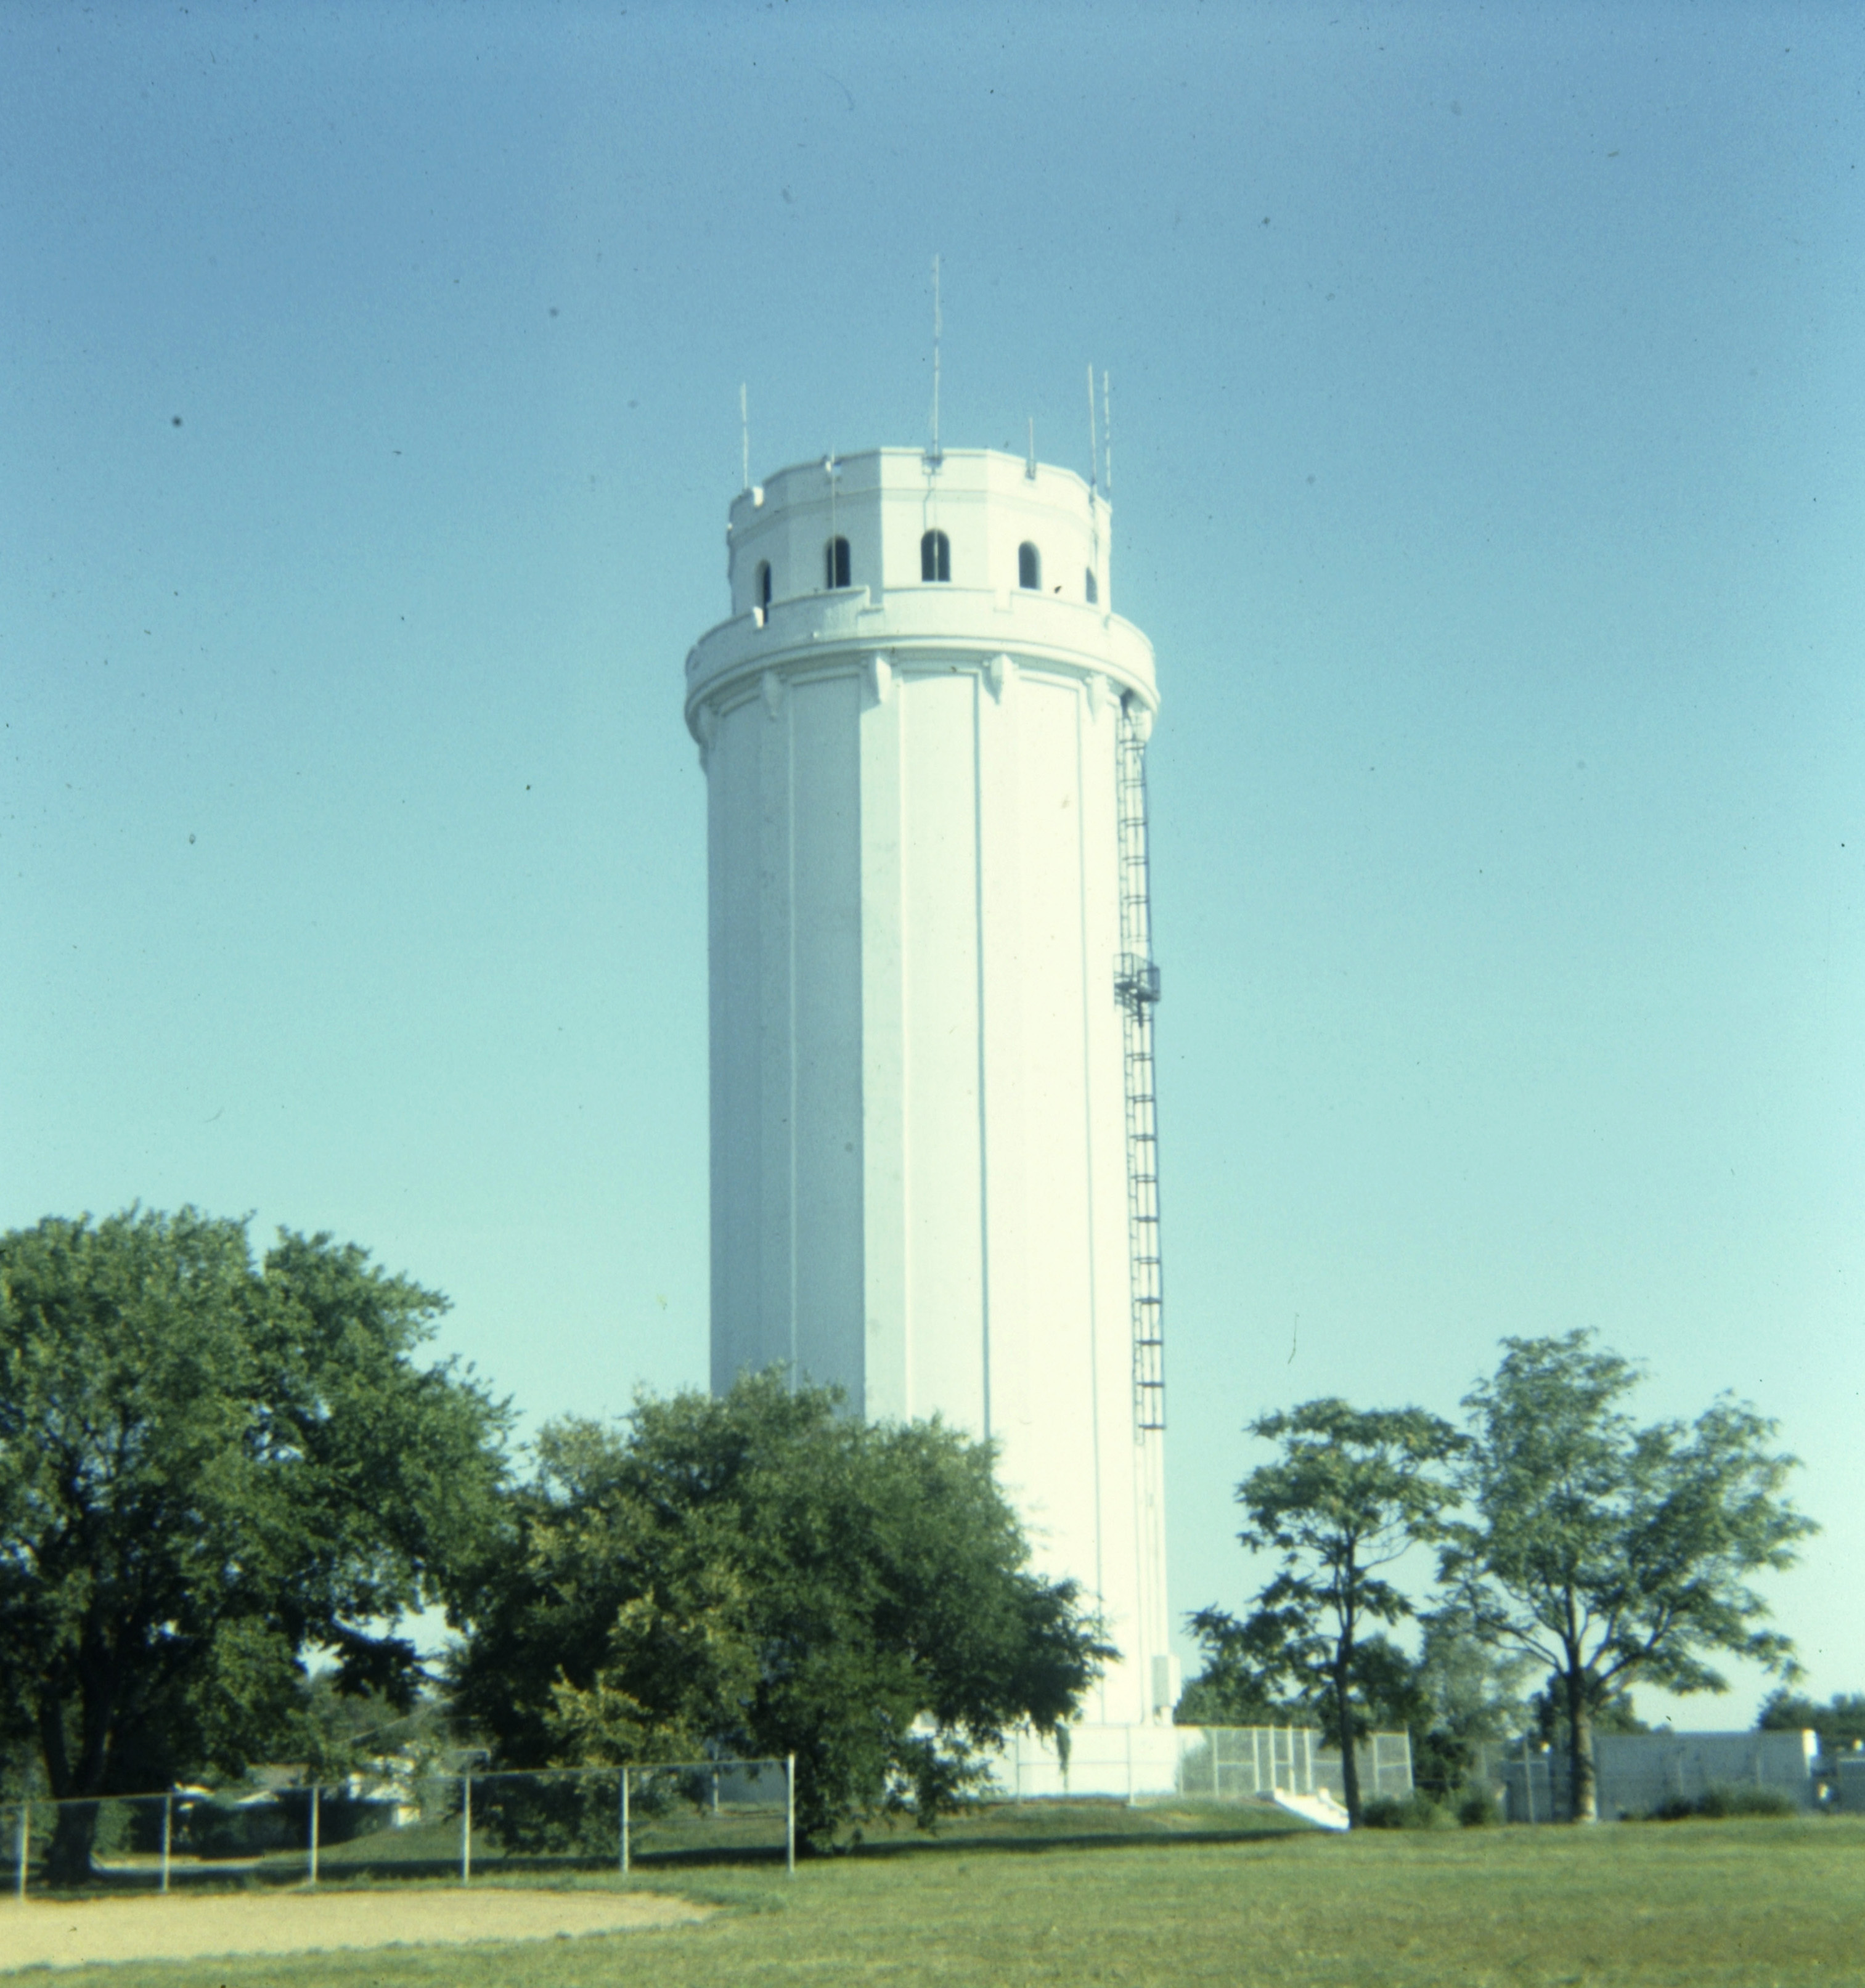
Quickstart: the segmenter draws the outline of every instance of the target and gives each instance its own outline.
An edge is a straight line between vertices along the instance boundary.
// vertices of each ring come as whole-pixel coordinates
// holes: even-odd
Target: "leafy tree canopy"
[[[1825,1706],[1783,1687],[1772,1694],[1763,1704],[1757,1722],[1759,1729],[1813,1730],[1818,1733],[1822,1754],[1829,1757],[1865,1746],[1865,1693],[1838,1693]]]
[[[0,1237],[0,1709],[32,1729],[46,1784],[60,1798],[148,1788],[208,1770],[236,1772],[289,1736],[303,1704],[301,1655],[316,1648],[333,1658],[344,1689],[374,1689],[404,1705],[420,1675],[414,1648],[392,1630],[404,1611],[455,1598],[453,1570],[475,1556],[491,1523],[501,1476],[504,1412],[468,1377],[415,1360],[445,1300],[371,1266],[360,1248],[285,1232],[256,1269],[243,1224],[184,1209],[172,1215],[133,1209],[100,1222],[52,1218]],[[89,1854],[81,1810],[52,1852],[77,1872]]]
[[[841,1413],[833,1391],[790,1388],[774,1373],[743,1379],[728,1396],[642,1399],[618,1430],[570,1420],[541,1434],[536,1480],[517,1496],[510,1535],[488,1559],[455,1677],[457,1702],[512,1767],[690,1757],[705,1751],[749,1756],[797,1756],[799,1824],[819,1844],[862,1818],[911,1799],[924,1825],[983,1772],[977,1756],[1024,1721],[1052,1734],[1068,1719],[1106,1655],[1071,1583],[1045,1581],[1031,1571],[1019,1522],[993,1480],[992,1451],[933,1422],[874,1426]]]
[[[1317,1727],[1326,1746],[1340,1746],[1342,1729],[1329,1640],[1290,1636],[1285,1618],[1258,1609],[1244,1620],[1219,1608],[1206,1608],[1190,1618],[1190,1627],[1206,1653],[1206,1667],[1186,1688],[1175,1712],[1175,1723],[1252,1726],[1295,1725]],[[1350,1705],[1356,1736],[1417,1726],[1425,1712],[1415,1661],[1387,1636],[1377,1631],[1358,1635],[1352,1652]]]
[[[1174,1723],[1206,1726],[1261,1726],[1318,1724],[1317,1709],[1297,1685],[1291,1686],[1278,1660],[1282,1652],[1279,1637],[1267,1648],[1246,1632],[1246,1625],[1226,1611],[1212,1607],[1195,1612],[1189,1625],[1204,1655],[1205,1664],[1199,1675],[1186,1685],[1174,1712]]]
[[[452,1709],[443,1694],[425,1689],[411,1706],[403,1694],[344,1689],[340,1672],[333,1668],[318,1671],[301,1685],[289,1757],[301,1767],[306,1781],[328,1784],[358,1773],[370,1776],[452,1773],[476,1757],[477,1749],[461,1744],[454,1736]]]
[[[1329,1398],[1257,1418],[1249,1426],[1256,1437],[1281,1445],[1281,1456],[1254,1471],[1237,1489],[1250,1523],[1239,1536],[1247,1549],[1280,1554],[1281,1566],[1244,1621],[1209,1608],[1192,1619],[1218,1675],[1251,1687],[1266,1704],[1292,1699],[1317,1707],[1325,1733],[1342,1747],[1345,1806],[1357,1824],[1361,1805],[1353,1743],[1372,1729],[1373,1709],[1398,1689],[1408,1660],[1384,1638],[1367,1639],[1371,1625],[1393,1625],[1414,1612],[1410,1598],[1383,1573],[1416,1544],[1437,1540],[1454,1494],[1445,1471],[1464,1443],[1450,1425],[1417,1408],[1364,1412]]]
[[[1416,1686],[1425,1728],[1444,1733],[1468,1745],[1501,1743],[1521,1731],[1530,1712],[1523,1690],[1532,1668],[1532,1660],[1519,1652],[1486,1645],[1454,1609],[1440,1609],[1423,1618],[1420,1651],[1416,1665]]]
[[[1620,1405],[1640,1377],[1637,1368],[1577,1331],[1559,1338],[1506,1339],[1499,1368],[1466,1399],[1477,1432],[1461,1476],[1470,1516],[1450,1534],[1441,1569],[1477,1635],[1524,1651],[1560,1678],[1577,1820],[1596,1815],[1589,1733],[1596,1710],[1640,1678],[1681,1693],[1725,1688],[1708,1656],[1720,1652],[1782,1669],[1792,1665],[1789,1640],[1761,1626],[1768,1612],[1749,1576],[1793,1564],[1798,1541],[1816,1528],[1781,1495],[1794,1460],[1769,1448],[1775,1426],[1749,1407],[1723,1397],[1693,1422],[1636,1425]]]
[[[1569,1681],[1562,1672],[1551,1673],[1542,1689],[1533,1694],[1529,1701],[1527,1729],[1539,1741],[1565,1746],[1571,1726],[1569,1704]],[[1633,1734],[1653,1729],[1637,1712],[1630,1690],[1596,1684],[1585,1711],[1588,1727],[1591,1733]]]
[[[1436,1798],[1448,1800],[1464,1788],[1481,1745],[1500,1743],[1521,1730],[1530,1713],[1521,1693],[1532,1662],[1519,1652],[1486,1645],[1454,1610],[1441,1609],[1422,1617],[1420,1650],[1410,1668],[1409,1699],[1401,1715],[1412,1738],[1413,1779],[1417,1787]]]

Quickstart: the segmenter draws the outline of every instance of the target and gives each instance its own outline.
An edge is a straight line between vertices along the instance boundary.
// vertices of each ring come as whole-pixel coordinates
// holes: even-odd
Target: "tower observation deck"
[[[1163,1384],[1152,1025],[1159,989],[1148,904],[1144,749],[1157,701],[1151,645],[1113,611],[1110,507],[1073,472],[990,451],[898,449],[787,468],[733,503],[727,542],[732,612],[687,658],[685,716],[708,772],[709,886],[712,1382],[723,1390],[743,1371],[784,1364],[799,1381],[835,1383],[871,1418],[941,1416],[999,1445],[1000,1479],[1022,1512],[1043,1570],[1078,1580],[1122,1653],[1085,1710],[1091,1721],[1135,1726],[1171,1716],[1162,1470]]]

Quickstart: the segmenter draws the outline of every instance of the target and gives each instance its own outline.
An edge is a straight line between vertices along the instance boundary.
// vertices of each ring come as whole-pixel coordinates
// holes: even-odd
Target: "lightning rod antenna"
[[[1111,502],[1112,489],[1111,395],[1109,375],[1104,368],[1102,379],[1102,434],[1105,466],[1105,487],[1107,495]]]
[[[1091,452],[1091,498],[1098,490],[1098,467],[1099,446],[1096,428],[1096,418],[1094,370],[1091,361],[1087,368],[1088,404],[1090,422]]]
[[[932,259],[933,315],[932,390],[931,414],[931,441],[928,460],[936,465],[942,460],[939,434],[939,405],[941,372],[941,343],[943,327],[941,308],[940,258],[936,252]]]
[[[1026,476],[1028,480],[1034,481],[1037,475],[1037,464],[1034,440],[1034,420],[1032,416],[1028,418],[1028,439],[1026,467]]]
[[[741,434],[741,492],[750,489],[749,466],[748,387],[741,381],[740,393]]]

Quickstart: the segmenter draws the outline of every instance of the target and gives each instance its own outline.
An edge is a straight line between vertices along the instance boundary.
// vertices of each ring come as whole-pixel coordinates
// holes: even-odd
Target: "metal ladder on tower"
[[[1164,1429],[1164,1378],[1153,1014],[1160,992],[1159,972],[1151,955],[1144,722],[1123,702],[1119,723],[1116,770],[1120,903],[1120,952],[1116,963],[1115,992],[1122,1013],[1136,1428],[1141,1432]]]

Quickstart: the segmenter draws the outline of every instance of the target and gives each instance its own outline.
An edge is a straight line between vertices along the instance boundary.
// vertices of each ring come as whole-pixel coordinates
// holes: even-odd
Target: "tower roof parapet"
[[[1007,652],[1023,668],[1101,678],[1151,711],[1158,702],[1151,645],[1139,629],[1112,612],[1112,512],[1107,501],[1072,471],[991,450],[947,450],[936,461],[920,449],[883,448],[785,468],[733,501],[727,539],[733,615],[704,635],[686,659],[687,722],[698,739],[702,705],[720,709],[753,693],[763,676],[848,669],[851,652],[884,656],[895,671],[979,666]]]

